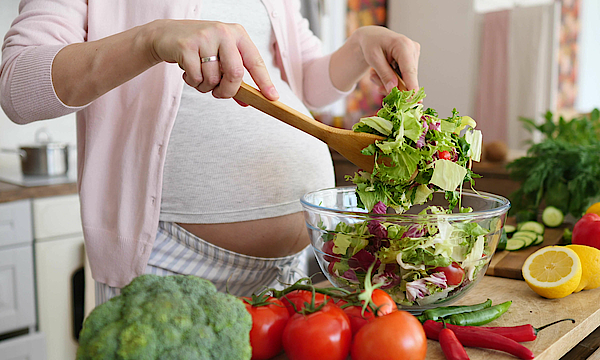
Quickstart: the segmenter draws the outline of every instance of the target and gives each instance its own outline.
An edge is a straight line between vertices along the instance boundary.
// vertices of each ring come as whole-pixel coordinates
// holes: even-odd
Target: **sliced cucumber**
[[[523,231],[525,230],[534,232],[538,234],[544,234],[545,228],[543,224],[535,221],[528,221],[518,225],[518,229],[519,231]]]
[[[531,245],[540,245],[544,240],[544,236],[540,234],[538,234],[537,237],[536,241],[533,241],[535,242]]]
[[[515,251],[521,249],[525,247],[525,241],[519,238],[515,239],[516,238],[511,238],[507,240],[506,248],[505,249],[509,251]]]
[[[534,232],[526,230],[520,230],[514,233],[512,239],[517,238],[521,239],[525,241],[525,246],[528,246],[534,243],[537,239],[538,234]]]
[[[563,212],[559,209],[553,206],[547,206],[544,210],[542,214],[542,220],[545,225],[549,227],[556,227],[560,226],[563,222],[564,216]]]
[[[513,233],[517,230],[516,226],[510,225],[505,225],[504,227],[504,231],[505,230],[507,234],[511,234]]]

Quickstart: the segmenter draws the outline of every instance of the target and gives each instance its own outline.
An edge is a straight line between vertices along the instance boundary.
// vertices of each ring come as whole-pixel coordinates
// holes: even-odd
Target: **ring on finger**
[[[213,56],[206,57],[202,57],[201,59],[201,63],[211,62],[216,61],[220,60],[219,59],[217,55],[213,55]]]

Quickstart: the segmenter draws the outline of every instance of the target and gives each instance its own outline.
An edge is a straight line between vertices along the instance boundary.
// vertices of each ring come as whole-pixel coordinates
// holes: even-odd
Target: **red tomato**
[[[353,360],[383,360],[400,359],[422,360],[426,358],[427,342],[425,333],[421,324],[414,316],[407,312],[400,310],[374,319],[361,328],[354,338],[351,349],[351,356]]]
[[[450,160],[452,159],[452,156],[449,151],[442,151],[440,152],[439,153],[439,159]]]
[[[375,317],[368,307],[363,314],[362,306],[349,306],[343,307],[343,305],[347,303],[343,300],[341,300],[336,304],[345,312],[349,319],[353,336],[369,321]],[[397,310],[397,305],[385,291],[379,289],[375,289],[371,298],[374,304],[378,309],[378,316],[386,315]]]
[[[452,264],[448,266],[444,267],[437,267],[433,269],[433,272],[443,272],[446,277],[448,285],[458,285],[462,282],[464,275],[464,269],[462,269],[458,263],[452,261]]]
[[[380,316],[386,315],[392,312],[397,310],[397,306],[396,304],[389,294],[384,291],[380,289],[375,289],[372,294],[371,298],[373,302],[378,309],[377,315]]]
[[[572,236],[572,244],[585,245],[593,247],[600,249],[600,215],[593,213],[588,213],[583,216],[580,220],[578,220],[574,226]]]
[[[311,303],[312,295],[312,291],[300,290],[295,290],[285,295],[280,299],[286,307],[288,312],[290,316],[294,315],[298,311],[304,308],[304,303]],[[325,295],[319,293],[315,293],[315,305],[321,304],[325,299]]]
[[[253,306],[245,302],[247,311],[251,314],[253,323],[250,333],[250,343],[252,347],[252,360],[260,360],[269,359],[282,352],[282,339],[283,331],[290,317],[288,311],[280,300],[270,297],[268,299],[269,305]],[[250,299],[247,296],[243,299]]]
[[[283,346],[287,355],[290,360],[318,360],[322,359],[333,360],[345,360],[349,353],[352,336],[350,325],[347,315],[337,306],[329,301],[323,308],[314,313],[305,315],[301,314],[293,314],[283,332]]]

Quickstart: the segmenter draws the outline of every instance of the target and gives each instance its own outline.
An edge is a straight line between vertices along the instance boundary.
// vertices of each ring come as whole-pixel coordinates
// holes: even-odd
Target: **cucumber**
[[[534,221],[528,221],[518,225],[518,231],[530,231],[543,235],[545,230],[545,226],[541,223]]]
[[[516,226],[510,225],[505,225],[504,227],[504,231],[505,230],[507,234],[511,234],[513,233],[517,230]]]
[[[553,206],[547,206],[544,210],[542,214],[542,220],[545,225],[549,227],[556,227],[560,226],[563,222],[564,216],[563,212],[559,209]]]
[[[538,233],[537,238],[532,245],[539,245],[543,242],[544,238],[544,236],[539,234]]]
[[[507,242],[508,238],[505,230],[503,229],[497,246],[496,251],[504,250],[506,247]]]
[[[537,239],[538,234],[534,232],[526,230],[519,230],[513,234],[513,239],[517,238],[522,240],[525,241],[525,247],[529,246],[534,243]]]
[[[521,249],[525,247],[525,241],[518,238],[517,239],[513,238],[507,240],[506,249],[506,250],[511,251],[515,251]]]

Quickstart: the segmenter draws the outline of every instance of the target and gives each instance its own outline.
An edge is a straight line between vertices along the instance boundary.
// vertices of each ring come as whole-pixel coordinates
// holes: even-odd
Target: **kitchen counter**
[[[525,281],[489,276],[485,276],[478,285],[456,303],[456,305],[481,303],[490,297],[495,305],[509,300],[513,301],[511,308],[498,319],[488,325],[491,326],[510,326],[528,324],[538,327],[563,318],[572,318],[576,320],[575,324],[568,322],[557,324],[541,331],[535,341],[521,343],[532,350],[538,360],[565,360],[600,359],[600,350],[596,350],[600,344],[600,305],[600,289],[579,292],[560,299],[544,299],[529,289]],[[504,360],[517,359],[512,355],[497,351],[473,348],[465,348],[471,360]],[[437,341],[428,340],[427,347],[427,360],[442,360],[446,359]],[[284,360],[288,358],[284,355],[279,355],[275,360]]]
[[[8,202],[32,198],[40,198],[44,197],[77,194],[77,183],[69,183],[43,186],[27,187],[11,184],[0,181],[0,203]]]

